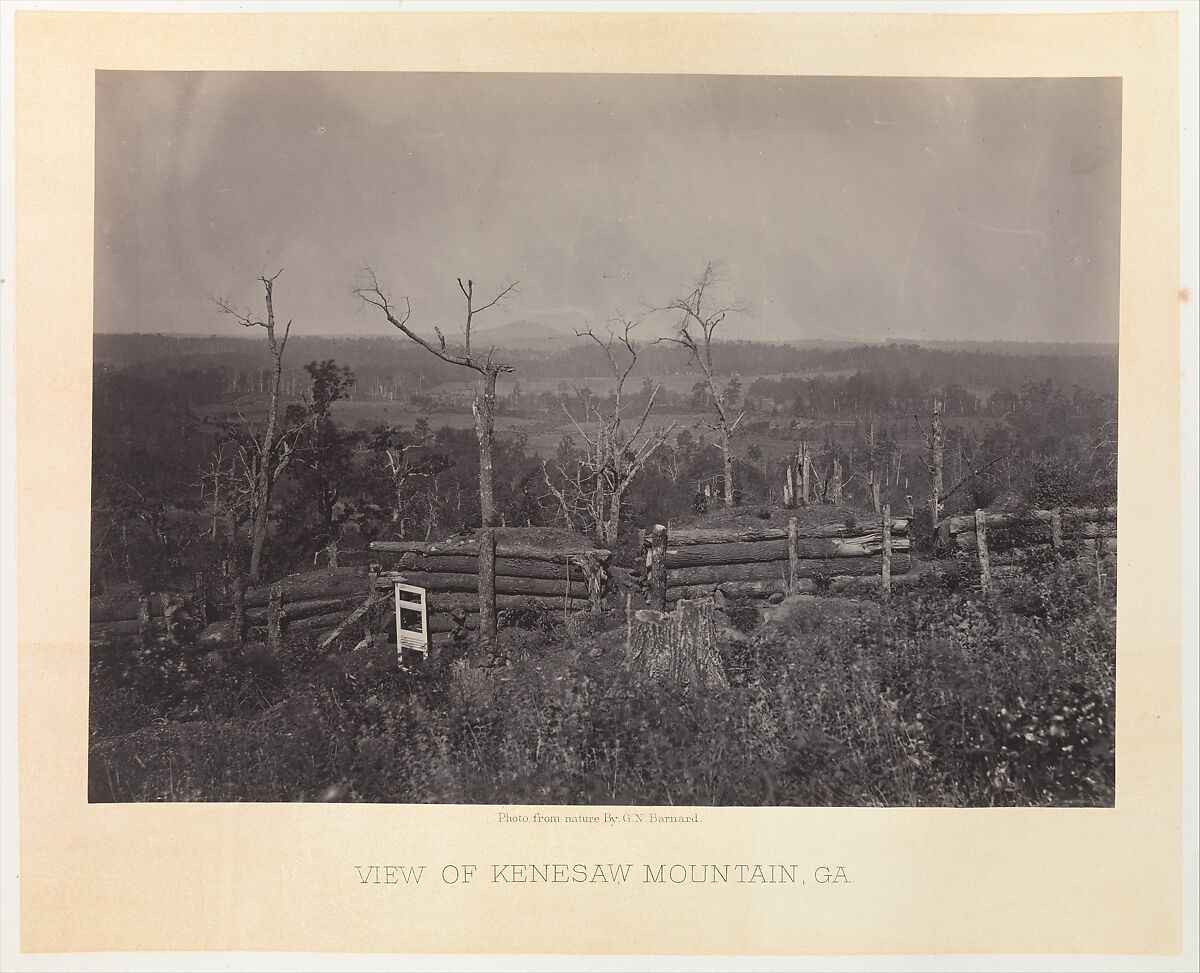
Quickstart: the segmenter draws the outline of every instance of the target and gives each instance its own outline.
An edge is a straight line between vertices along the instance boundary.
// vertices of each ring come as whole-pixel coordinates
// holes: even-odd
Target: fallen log
[[[683,546],[788,540],[787,527],[696,527],[670,529],[668,542],[670,549]],[[797,525],[797,536],[802,539],[843,538],[855,538],[875,528],[876,521],[866,518],[861,522],[849,527],[843,520],[819,524]],[[909,523],[906,518],[892,518],[893,536],[907,535]]]
[[[1051,522],[1054,511],[1041,509],[1022,512],[987,512],[987,526],[999,528],[1017,526],[1031,522]],[[1103,508],[1062,508],[1061,514],[1064,525],[1070,522],[1082,523],[1091,522],[1104,523],[1115,522],[1117,515],[1117,508],[1113,507]],[[973,532],[975,528],[975,520],[974,513],[964,515],[957,515],[943,520],[941,525],[953,535],[964,531]]]
[[[472,613],[478,612],[478,598],[474,594],[433,592],[427,595],[427,613],[446,611],[462,608]],[[549,610],[562,611],[565,599],[560,595],[556,596],[534,595],[497,595],[496,602],[498,610],[502,610],[531,605]],[[580,609],[587,603],[585,599],[571,599],[570,605],[575,609]]]
[[[478,588],[478,575],[472,574],[423,572],[419,571],[400,571],[399,573],[409,584],[425,588],[432,592],[476,592]],[[568,590],[568,583],[560,580],[498,576],[495,581],[497,594],[556,596],[561,599]],[[586,600],[588,596],[588,589],[585,582],[570,582],[569,589],[571,597]]]
[[[475,557],[478,553],[478,538],[459,538],[442,542],[376,541],[370,543],[370,550],[377,554],[399,554],[412,553],[433,556],[441,555]],[[522,559],[562,565],[574,557],[590,556],[605,562],[610,556],[610,551],[585,547],[553,549],[500,541],[497,546],[497,558]]]
[[[1048,527],[1043,530],[1031,524],[1014,524],[1007,527],[993,524],[989,515],[987,525],[990,541],[999,548],[1020,546],[1028,547],[1052,543],[1052,535]],[[1085,522],[1072,527],[1064,527],[1062,534],[1062,542],[1068,544],[1074,542],[1099,539],[1115,539],[1117,534],[1116,525],[1092,522]],[[962,531],[955,535],[955,544],[958,549],[966,551],[973,551],[977,549],[976,532]],[[1007,538],[1002,534],[992,534],[1001,530],[1026,528],[1018,538]]]
[[[787,584],[780,581],[762,580],[764,581],[737,581],[703,585],[684,585],[667,588],[667,599],[669,603],[684,599],[710,597],[719,592],[729,599],[765,599],[777,594],[787,595]],[[812,580],[807,579],[797,583],[796,593],[813,593],[817,590]]]
[[[666,557],[668,569],[681,567],[738,564],[775,561],[787,561],[789,557],[789,544],[786,538],[781,541],[771,540],[703,545],[699,544],[677,547],[669,541]],[[882,531],[842,538],[797,538],[796,551],[799,559],[828,558],[854,558],[880,554],[882,550]],[[893,550],[908,550],[911,543],[905,538],[893,539]]]
[[[676,568],[669,570],[667,583],[672,586],[754,580],[779,580],[786,584],[789,562],[782,560],[773,562]],[[860,576],[882,573],[881,556],[833,559],[825,561],[808,559],[797,561],[795,577],[800,578],[811,578],[826,574],[834,576]],[[892,557],[892,575],[906,573],[911,566],[911,559],[906,553]]]
[[[365,568],[337,568],[291,576],[278,582],[282,589],[284,603],[326,598],[357,596],[365,598],[370,582]],[[247,590],[245,604],[247,608],[266,606],[269,600],[271,585]]]
[[[362,596],[355,595],[342,598],[313,599],[284,604],[282,614],[285,625],[315,615],[326,614],[337,611],[351,611],[361,602]],[[246,617],[252,624],[264,624],[267,620],[267,608],[257,608],[247,611]]]
[[[123,619],[114,621],[90,622],[90,638],[94,639],[104,636],[114,637],[121,636],[135,636],[139,634],[141,624],[138,619]],[[151,632],[158,632],[162,630],[162,616],[156,619],[151,619]]]
[[[871,596],[879,594],[881,587],[881,577],[868,576],[856,578],[849,577],[833,579],[829,589],[830,594],[853,596],[859,595],[866,596]],[[907,575],[899,577],[891,577],[891,584],[892,590],[915,585],[919,581],[920,575]]]
[[[496,577],[511,577],[556,580],[565,580],[569,572],[571,580],[584,581],[584,574],[580,564],[573,562],[569,564],[514,558],[498,558],[496,562]],[[406,571],[420,571],[430,573],[456,573],[477,575],[479,571],[479,557],[443,554],[431,555],[408,552],[398,556],[398,565],[393,569],[402,573]]]
[[[333,629],[343,622],[351,613],[351,608],[337,611],[310,616],[289,624],[287,630],[288,634],[307,632],[320,632]]]
[[[457,623],[449,613],[441,612],[428,616],[428,635],[447,635],[455,629]],[[472,614],[468,614],[465,619],[465,626],[470,632],[478,629],[478,612]]]
[[[126,621],[137,618],[139,607],[139,599],[124,597],[110,602],[98,597],[90,599],[89,616],[91,622],[109,622]],[[161,620],[164,616],[164,607],[163,593],[155,593],[149,597],[149,608],[151,620]],[[191,593],[167,593],[170,603],[190,610],[195,602]]]

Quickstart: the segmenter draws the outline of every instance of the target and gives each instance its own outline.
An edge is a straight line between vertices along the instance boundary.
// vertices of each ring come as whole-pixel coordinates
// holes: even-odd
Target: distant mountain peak
[[[521,319],[493,327],[474,329],[472,334],[473,344],[477,342],[509,348],[555,349],[575,343],[580,339],[575,335],[544,324],[526,319]],[[461,341],[461,335],[456,335],[457,340]],[[448,334],[447,341],[454,340]]]

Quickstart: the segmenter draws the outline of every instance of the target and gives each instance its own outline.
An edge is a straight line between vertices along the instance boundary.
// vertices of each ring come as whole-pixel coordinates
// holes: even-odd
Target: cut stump
[[[713,688],[727,685],[716,644],[715,606],[711,598],[697,601],[680,600],[671,614],[647,608],[633,612],[628,622],[627,668],[639,682],[664,683],[678,687]]]

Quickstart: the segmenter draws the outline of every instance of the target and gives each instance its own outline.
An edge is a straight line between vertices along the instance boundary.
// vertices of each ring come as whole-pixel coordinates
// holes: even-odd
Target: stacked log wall
[[[457,628],[456,616],[465,618],[466,627],[473,631],[478,621],[478,540],[458,539],[440,542],[372,542],[370,552],[386,573],[379,582],[391,586],[393,576],[426,589],[428,625],[431,636],[443,636]],[[554,550],[500,539],[496,547],[496,602],[498,611],[531,605],[549,611],[583,611],[591,604],[585,563],[595,564],[601,572],[601,588],[607,588],[609,552],[584,546]]]
[[[1117,550],[1117,509],[1113,507],[1100,508],[1081,508],[1037,509],[1021,512],[1006,511],[984,512],[990,547],[999,552],[1054,544],[1056,531],[1063,545],[1073,545],[1085,551],[1099,551],[1103,554],[1115,554]],[[946,518],[940,526],[943,544],[964,552],[978,552],[975,514]],[[1005,536],[1005,532],[1014,532],[1017,536]]]
[[[708,596],[719,592],[727,597],[764,599],[787,594],[790,586],[795,593],[816,593],[819,580],[829,579],[831,591],[840,580],[877,578],[882,572],[883,524],[826,523],[796,524],[788,528],[750,526],[742,528],[700,527],[669,530],[665,556],[667,603]],[[912,566],[908,519],[891,517],[891,568],[893,575],[904,575]]]

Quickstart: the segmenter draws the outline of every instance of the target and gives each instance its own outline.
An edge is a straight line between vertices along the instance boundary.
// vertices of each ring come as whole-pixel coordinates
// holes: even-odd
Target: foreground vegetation
[[[985,598],[971,583],[936,575],[885,603],[812,597],[789,599],[763,616],[749,605],[729,604],[721,649],[730,687],[717,693],[690,694],[630,683],[623,666],[623,624],[615,617],[588,635],[569,637],[552,616],[514,611],[504,620],[496,658],[471,660],[465,646],[407,671],[397,667],[394,646],[371,646],[324,658],[298,641],[276,660],[253,652],[134,659],[129,666],[98,665],[92,679],[90,799],[94,801],[175,800],[348,800],[402,802],[735,805],[1111,805],[1114,797],[1115,603],[1090,561],[1057,561],[1043,549]]]

